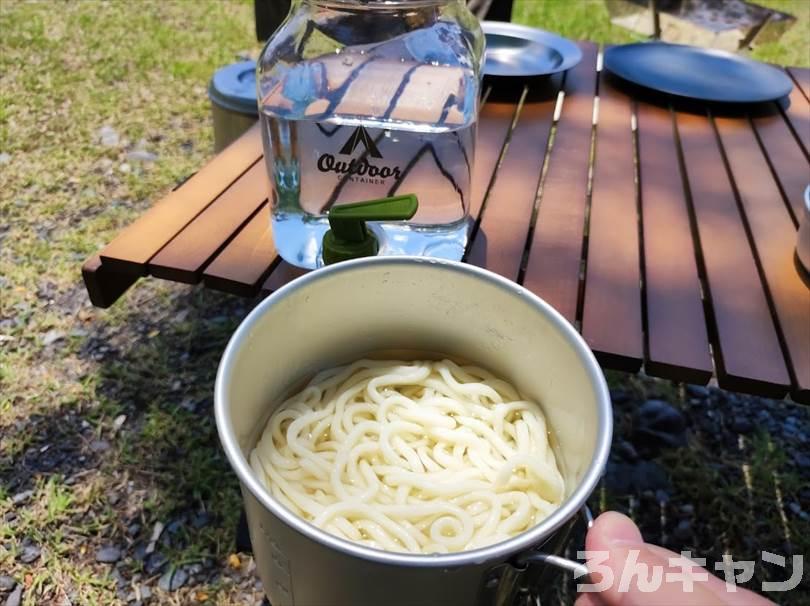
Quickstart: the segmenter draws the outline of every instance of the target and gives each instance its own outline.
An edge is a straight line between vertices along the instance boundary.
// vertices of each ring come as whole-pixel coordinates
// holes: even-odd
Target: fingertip
[[[629,517],[617,512],[609,511],[603,513],[595,520],[586,537],[586,548],[593,551],[608,550],[616,546],[638,546],[644,543],[641,533],[633,521]]]
[[[597,594],[591,593],[583,593],[575,600],[574,606],[603,606],[603,601],[598,598]]]

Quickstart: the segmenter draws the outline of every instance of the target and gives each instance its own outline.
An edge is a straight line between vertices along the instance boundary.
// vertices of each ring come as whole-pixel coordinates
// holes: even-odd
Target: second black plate
[[[792,86],[790,78],[782,71],[774,67],[723,51],[659,42],[626,44],[607,49],[604,56],[604,67],[623,79],[647,88],[682,97],[713,102],[738,103],[751,103],[769,101],[781,98],[790,93]]]

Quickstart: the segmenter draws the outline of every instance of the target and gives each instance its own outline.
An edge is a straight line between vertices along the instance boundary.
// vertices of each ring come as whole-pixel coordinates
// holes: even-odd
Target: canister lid
[[[256,66],[255,61],[247,60],[226,66],[216,71],[209,84],[209,98],[216,105],[235,112],[256,116],[258,114],[256,84]]]

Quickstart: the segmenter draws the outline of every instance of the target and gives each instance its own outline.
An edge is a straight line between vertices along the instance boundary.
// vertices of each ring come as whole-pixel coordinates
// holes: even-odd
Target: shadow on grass
[[[185,551],[186,558],[202,555],[188,552],[213,552],[233,549],[233,533],[241,506],[237,483],[220,448],[213,413],[213,390],[218,363],[230,336],[255,302],[200,289],[195,289],[179,296],[157,321],[135,310],[126,321],[130,336],[115,356],[106,356],[100,367],[97,394],[118,414],[127,416],[112,464],[127,471],[138,484],[150,487],[151,493],[139,515],[147,535],[155,521],[177,526],[176,538],[169,540],[173,549]],[[224,534],[216,532],[216,542],[200,540],[206,532],[195,532],[194,526],[224,528]],[[88,341],[86,350],[91,356],[94,344]],[[206,523],[199,521],[203,513]]]
[[[791,576],[790,555],[810,553],[810,517],[800,506],[810,495],[810,468],[804,467],[808,442],[805,436],[810,416],[806,407],[787,402],[731,393],[715,388],[690,390],[666,381],[629,377],[613,390],[615,432],[610,464],[633,470],[652,465],[648,486],[627,490],[608,473],[604,498],[595,508],[619,510],[633,517],[646,540],[677,552],[690,551],[694,557],[706,558],[706,567],[715,574],[723,576],[714,566],[728,553],[737,561],[755,561],[753,578],[740,585],[761,593],[762,581],[782,582]],[[642,401],[650,398],[667,400],[681,413],[686,421],[688,442],[685,447],[660,449],[657,453],[644,453],[636,460],[634,433],[634,413]],[[781,604],[808,604],[808,594],[800,586],[793,591],[766,595]],[[787,556],[787,569],[763,561],[763,551]]]
[[[218,362],[232,332],[256,302],[203,290],[174,287],[163,301],[166,288],[141,286],[104,321],[96,321],[75,355],[93,363],[95,399],[76,408],[65,406],[48,415],[32,415],[23,426],[0,428],[24,433],[15,451],[0,458],[0,480],[8,496],[41,486],[43,479],[62,476],[65,484],[82,483],[82,477],[97,476],[98,494],[77,510],[71,524],[83,523],[79,542],[89,539],[94,547],[108,542],[121,546],[125,554],[114,573],[126,581],[117,588],[126,594],[128,579],[137,573],[155,582],[158,574],[175,567],[191,571],[187,586],[217,590],[228,571],[227,558],[232,553],[241,504],[237,482],[219,446],[212,410],[214,383]],[[757,560],[757,573],[748,586],[757,590],[762,579],[783,580],[783,571],[762,567],[761,550],[785,555],[810,551],[810,527],[800,513],[791,512],[807,495],[807,470],[788,462],[786,450],[795,461],[807,443],[786,438],[781,424],[794,415],[796,432],[807,432],[808,411],[800,407],[709,389],[696,398],[674,383],[609,373],[614,401],[615,436],[610,464],[649,475],[640,485],[603,482],[589,500],[595,514],[610,508],[632,515],[649,541],[707,558],[710,567],[727,551],[737,559]],[[666,399],[684,415],[689,431],[689,446],[642,456],[633,453],[633,413],[648,398]],[[728,428],[739,414],[756,419],[762,409],[773,421],[771,433],[753,431],[742,437]],[[157,524],[165,528],[154,549],[159,557],[145,553]],[[581,529],[575,532],[567,555],[574,558],[583,541]],[[777,596],[785,604],[805,604],[799,591]],[[574,596],[572,586],[564,582],[557,584],[567,603]],[[93,526],[86,523],[87,515],[96,516]],[[245,571],[244,581],[253,584]]]
[[[57,440],[73,462],[68,467],[32,470],[42,473],[75,474],[82,469],[97,469],[109,486],[106,505],[110,508],[111,524],[104,532],[104,541],[124,546],[126,566],[121,571],[125,577],[141,571],[149,577],[171,568],[203,563],[200,578],[191,577],[187,585],[219,583],[218,561],[228,572],[227,557],[235,551],[235,531],[242,505],[237,482],[220,447],[213,414],[213,389],[218,363],[232,332],[256,302],[203,290],[172,286],[173,294],[164,301],[162,284],[154,301],[136,290],[128,296],[139,299],[138,304],[127,304],[87,336],[78,353],[79,358],[95,361],[95,411],[98,435],[95,440],[78,442],[60,433]],[[47,436],[63,430],[66,417],[56,414],[42,436]],[[147,554],[156,527],[164,527],[155,547],[158,556]],[[79,450],[93,454],[77,466],[74,454]]]
[[[0,538],[9,550],[0,553],[0,567],[16,578],[41,574],[38,599],[56,599],[64,593],[80,601],[84,590],[98,603],[112,603],[111,591],[125,602],[138,582],[154,588],[161,573],[181,569],[188,579],[176,597],[184,603],[196,600],[191,593],[201,589],[225,603],[254,603],[260,594],[255,586],[249,559],[243,566],[233,564],[235,533],[242,505],[237,483],[220,448],[213,416],[213,388],[218,362],[234,329],[257,301],[156,283],[139,285],[109,312],[90,312],[96,318],[84,326],[80,337],[62,339],[42,361],[62,376],[72,372],[85,386],[84,395],[58,406],[29,405],[34,413],[0,425],[5,452],[0,453],[0,521]],[[122,555],[112,566],[97,563],[97,553],[104,546],[115,546]],[[19,559],[27,545],[35,545],[43,554],[30,564]],[[92,589],[84,584],[88,574],[99,580]],[[164,529],[154,542],[155,529]]]
[[[0,458],[0,486],[7,495],[20,501],[25,493],[35,488],[40,478],[55,475],[70,477],[87,469],[93,469],[98,465],[101,452],[108,445],[102,440],[97,440],[92,427],[72,406],[62,406],[50,414],[33,413],[23,420],[0,427],[0,435],[15,437],[8,450]]]

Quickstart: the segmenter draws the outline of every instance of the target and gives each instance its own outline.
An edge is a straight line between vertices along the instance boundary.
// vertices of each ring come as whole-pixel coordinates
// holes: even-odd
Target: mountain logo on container
[[[371,137],[363,126],[358,126],[340,150],[338,154],[345,155],[351,155],[360,143],[364,146],[370,156],[376,158],[383,158]]]
[[[398,181],[402,179],[403,175],[399,166],[379,164],[374,164],[374,159],[382,159],[382,155],[374,141],[363,126],[358,126],[337,154],[324,153],[319,156],[316,166],[321,173],[334,173],[339,180],[376,185],[384,185],[386,179],[393,178]],[[342,159],[339,157],[352,155],[361,143],[366,152],[353,158]]]

